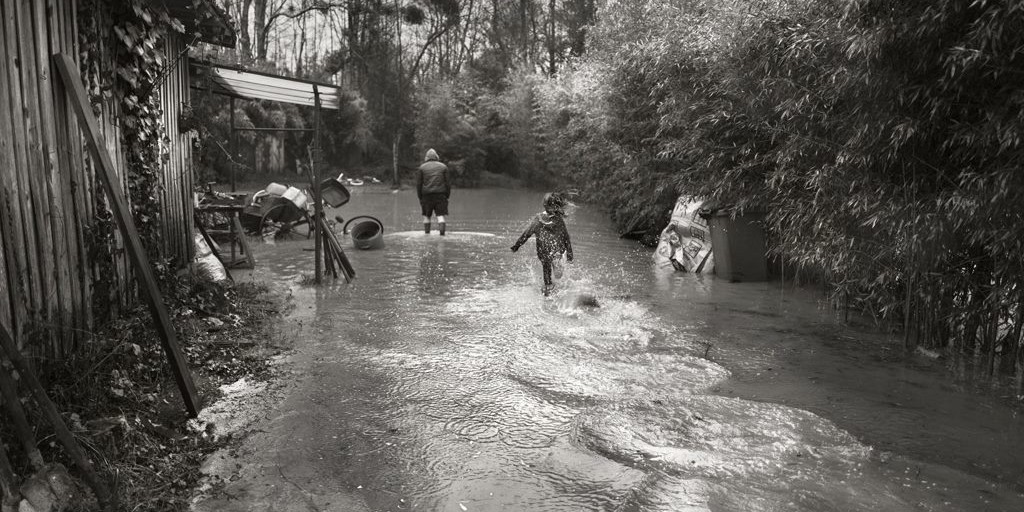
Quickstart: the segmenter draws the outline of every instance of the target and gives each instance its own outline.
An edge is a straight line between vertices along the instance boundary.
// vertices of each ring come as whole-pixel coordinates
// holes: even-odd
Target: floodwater
[[[577,257],[550,298],[541,295],[540,270],[531,242],[515,255],[508,249],[539,207],[541,194],[500,190],[457,190],[453,196],[448,236],[423,235],[414,193],[358,188],[350,203],[328,216],[374,215],[385,224],[385,249],[359,252],[341,238],[358,275],[355,281],[316,288],[297,284],[311,266],[310,241],[281,241],[256,248],[258,277],[291,285],[297,307],[288,324],[297,345],[290,366],[295,384],[229,463],[241,468],[222,493],[196,506],[200,510],[844,511],[1019,511],[1024,509],[1024,427],[1013,402],[950,379],[940,362],[899,356],[896,342],[846,326],[811,293],[768,283],[730,283],[653,267],[650,250],[616,236],[604,214],[586,207],[573,208],[567,221]]]

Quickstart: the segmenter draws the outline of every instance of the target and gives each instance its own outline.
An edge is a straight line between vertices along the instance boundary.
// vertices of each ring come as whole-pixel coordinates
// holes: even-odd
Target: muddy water
[[[768,284],[734,284],[652,268],[649,250],[617,238],[602,214],[583,207],[573,210],[568,221],[577,257],[551,298],[540,294],[540,270],[530,245],[514,255],[508,249],[539,203],[540,194],[499,191],[456,191],[447,237],[422,235],[413,194],[359,188],[350,203],[329,216],[375,215],[385,223],[385,250],[356,251],[343,239],[358,275],[353,283],[314,288],[292,285],[298,308],[292,320],[298,345],[295,367],[297,383],[238,463],[259,466],[229,488],[231,506],[238,510],[410,510],[669,511],[1024,510],[1024,431],[1020,417],[1002,402],[947,383],[943,369],[932,362],[889,356],[890,341],[846,327],[817,303],[815,295]],[[310,268],[309,242],[291,241],[258,247],[259,277],[293,284]],[[581,298],[596,298],[601,307],[581,306]]]

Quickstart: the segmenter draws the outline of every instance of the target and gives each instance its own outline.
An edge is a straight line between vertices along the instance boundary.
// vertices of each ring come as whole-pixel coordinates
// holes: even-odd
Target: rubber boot
[[[442,222],[443,223],[439,223],[439,233],[442,237],[443,236],[445,235],[446,227],[446,223]]]
[[[429,234],[430,233],[431,223],[427,222],[425,223],[424,224],[424,230],[425,234]]]

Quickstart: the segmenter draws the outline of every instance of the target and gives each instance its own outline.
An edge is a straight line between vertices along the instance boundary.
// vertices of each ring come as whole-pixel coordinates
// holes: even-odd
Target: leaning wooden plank
[[[123,236],[137,278],[149,304],[154,322],[188,413],[192,417],[198,416],[198,400],[194,384],[184,356],[179,346],[176,333],[143,246],[108,153],[103,150],[104,144],[97,121],[90,106],[73,60],[68,55],[58,54],[53,57],[67,92],[71,97],[71,104],[83,129],[88,147],[98,164],[98,170],[111,204],[113,214]]]
[[[62,444],[72,460],[82,473],[82,477],[92,490],[101,506],[106,510],[116,510],[116,498],[110,494],[94,469],[84,450],[71,433],[57,408],[49,398],[44,388],[27,362],[22,356],[9,332],[4,328],[0,327],[0,354],[5,355],[19,374],[21,380],[29,389],[39,407],[53,428],[58,441]]]
[[[42,469],[45,463],[37,444],[32,428],[28,420],[17,393],[17,383],[4,367],[0,366],[0,397],[2,397],[4,409],[6,409],[10,422],[26,454],[33,469],[38,470]]]
[[[237,213],[232,213],[231,218],[232,225],[234,226],[234,233],[244,260],[244,264],[237,265],[243,268],[255,268],[255,260],[246,238],[245,232],[241,224]]]
[[[6,448],[0,435],[0,508],[5,507],[13,507],[20,497],[17,485],[16,477],[12,466],[8,457]]]

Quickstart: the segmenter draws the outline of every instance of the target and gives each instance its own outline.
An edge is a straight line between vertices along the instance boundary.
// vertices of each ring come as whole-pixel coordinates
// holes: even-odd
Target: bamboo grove
[[[1024,6],[1017,2],[953,1],[826,0],[777,2],[649,2],[627,6],[601,17],[603,43],[572,76],[562,78],[546,107],[549,123],[561,128],[557,139],[568,171],[579,161],[587,164],[571,173],[581,182],[595,183],[594,195],[610,190],[616,181],[655,191],[670,182],[676,190],[768,212],[774,254],[823,278],[838,299],[905,333],[905,343],[982,355],[988,371],[1011,370],[1022,361],[1021,329],[1024,318],[1023,236],[1024,173],[1020,172],[1024,58]],[[645,206],[621,201],[621,218]],[[639,30],[644,35],[626,41],[626,34]],[[595,109],[595,96],[605,100]]]

